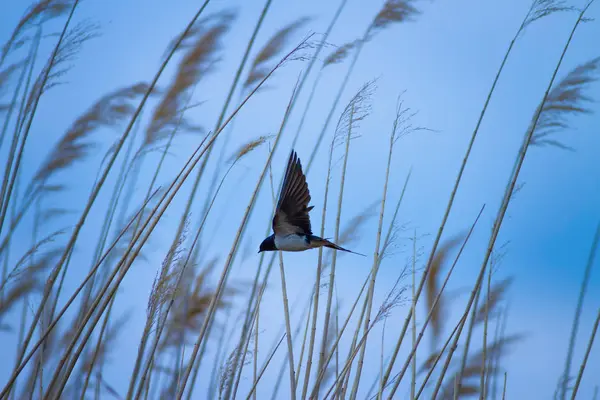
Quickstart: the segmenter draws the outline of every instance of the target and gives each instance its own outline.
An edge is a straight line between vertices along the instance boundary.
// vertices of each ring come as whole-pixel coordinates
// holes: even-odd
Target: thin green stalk
[[[259,346],[258,344],[259,340],[258,329],[259,331],[260,311],[260,304],[258,304],[257,307],[257,317],[254,331],[255,333],[254,341],[255,347],[254,346],[253,368],[253,381],[256,381],[257,379],[258,350]],[[256,392],[254,392],[253,395],[253,400],[256,400]]]
[[[323,258],[323,247],[319,247],[318,252],[318,262],[316,272],[315,288],[314,295],[312,323],[307,358],[307,363],[304,380],[301,399],[304,400],[307,394],[310,377],[317,325],[318,313],[319,297]],[[327,206],[332,160],[332,152],[330,152],[326,178],[325,191],[323,198],[323,202],[320,237],[324,236],[325,221],[327,212]]]
[[[525,142],[520,151],[517,160],[515,172],[509,182],[508,189],[505,195],[494,224],[491,237],[488,246],[475,286],[468,303],[466,309],[470,309],[474,301],[475,293],[481,285],[481,281],[484,275],[485,269],[490,257],[504,217],[512,196],[517,179],[525,158],[532,137],[543,109],[543,106],[547,98],[569,46],[577,28],[583,19],[585,13],[594,0],[590,0],[580,13],[573,27],[545,92],[542,103],[535,115],[531,126],[527,134]],[[434,393],[434,398],[439,391],[442,383],[442,379],[450,363],[453,354],[453,350],[456,346],[462,330],[463,325],[459,329],[451,349],[448,355],[440,378],[437,383]]]
[[[595,321],[585,354],[576,379],[571,397],[571,400],[575,400],[580,383],[587,363],[596,334],[598,327],[600,323],[600,310],[599,308],[597,317]]]
[[[561,389],[563,398],[566,396],[567,384],[570,378],[570,371],[574,350],[576,338],[584,300],[589,282],[591,274],[592,267],[595,261],[596,253],[600,239],[600,222],[597,226],[588,257],[578,298],[571,330],[568,348],[563,375],[563,383]]]
[[[302,364],[305,348],[306,343],[308,336],[308,329],[310,325],[311,318],[312,312],[312,304],[314,297],[314,287],[313,289],[313,293],[310,294],[309,308],[306,320],[301,349],[300,352],[300,356],[297,364],[295,381],[296,379],[296,385],[298,385],[300,374],[302,368]],[[272,400],[276,400],[273,397]]]
[[[423,273],[423,278],[426,278],[429,272],[450,213],[459,186],[474,143],[491,99],[505,65],[516,41],[525,28],[527,22],[533,9],[534,0],[529,10],[511,41],[506,51],[496,74],[485,101],[472,134],[460,167],[443,216],[431,249],[425,269]],[[385,384],[390,375],[399,351],[399,346],[397,346],[392,353],[392,358],[389,364],[384,379]],[[410,322],[410,318],[415,309],[411,307],[409,314],[401,330],[400,337],[404,336]],[[422,279],[416,292],[416,296],[417,302],[427,279]]]
[[[342,209],[344,189],[347,168],[347,164],[352,133],[352,128],[354,117],[354,103],[350,109],[348,132],[346,136],[346,142],[343,162],[341,174],[340,187],[338,197],[336,220],[334,238],[336,244],[339,240],[341,215]],[[321,348],[319,357],[318,370],[322,370],[323,361],[325,355],[330,318],[334,284],[335,284],[335,271],[337,259],[337,250],[333,250],[330,272],[327,301],[325,310],[326,310],[321,344]],[[332,142],[330,152],[333,153],[335,138],[335,134]]]
[[[227,327],[229,327],[231,321],[230,319],[232,311],[232,307],[228,307],[226,311],[225,319],[225,323],[222,329],[217,345],[217,351],[214,358],[215,360],[211,373],[209,381],[210,382],[207,391],[207,398],[211,399],[215,398],[215,389],[218,385],[218,376],[217,372],[221,364],[222,366],[225,355],[225,340]],[[235,328],[235,322],[231,327],[231,333],[232,335]]]
[[[226,98],[214,128],[215,132],[220,129],[238,84],[256,38],[270,7],[272,0],[267,0],[258,19],[239,64],[231,84]],[[186,204],[182,218],[178,227],[178,231],[183,230],[183,216],[188,215],[190,211],[203,174],[211,154],[213,145],[208,150],[207,156],[203,161],[196,175],[188,198]],[[204,215],[207,211],[207,203],[205,202],[200,215]],[[239,352],[236,352],[234,363],[236,366],[240,356]],[[215,189],[212,186],[209,194]],[[243,328],[241,333],[245,334],[244,326]],[[253,287],[252,294],[256,293]],[[246,320],[244,325],[245,327],[248,321]],[[211,198],[210,194],[207,198]]]
[[[283,301],[285,321],[287,345],[288,347],[289,372],[290,376],[290,399],[295,400],[296,398],[296,388],[294,367],[293,348],[291,333],[291,327],[290,322],[288,301],[286,285],[283,259],[283,255],[281,251],[279,251],[279,260]]]
[[[490,268],[488,270],[487,295],[485,306],[485,311],[484,330],[483,335],[482,358],[482,367],[480,381],[480,400],[483,400],[487,398],[486,387],[486,373],[487,369],[486,367],[487,345],[487,335],[488,329],[489,309],[490,299],[491,283],[492,269],[490,264]]]
[[[300,84],[299,91],[300,92],[311,70],[330,34],[337,22],[348,0],[342,0],[324,34],[323,37],[313,55],[304,75]],[[320,69],[314,82],[306,104],[301,118],[292,142],[291,148],[295,148],[295,144],[296,144],[303,126],[314,95],[322,74],[322,69]]]
[[[63,264],[72,249],[98,195],[101,188],[108,177],[108,175],[113,166],[120,151],[144,105],[155,87],[166,66],[171,59],[175,51],[194,24],[207,5],[210,0],[206,0],[196,13],[163,62],[148,88],[125,131],[120,139],[117,143],[113,152],[102,175],[94,187],[86,205],[74,229],[63,254],[47,281],[42,299],[28,333],[24,347],[26,348],[32,336],[44,306],[50,294],[51,290]],[[75,7],[79,0],[75,0],[74,7]]]
[[[326,369],[333,356],[337,351],[339,343],[344,332],[349,322],[360,299],[369,281],[371,273],[369,273],[365,279],[361,288],[350,310],[342,327],[336,337],[335,341],[332,345],[327,357],[324,361],[323,366],[319,371],[317,378],[310,397],[313,398],[317,396],[317,392],[316,391],[321,383],[323,378],[325,374]],[[336,376],[336,380],[340,380],[340,376]],[[352,346],[351,351],[352,353],[354,345]],[[355,335],[359,333],[356,331]],[[356,337],[353,339],[356,341]]]
[[[28,100],[27,111],[23,117],[26,122],[23,127],[22,138],[14,165],[12,176],[6,187],[6,179],[3,183],[1,199],[3,207],[0,210],[0,234],[4,223],[5,217],[8,209],[8,205],[14,185],[14,182],[20,166],[22,157],[32,123],[34,119],[36,111],[50,75],[53,66],[73,16],[79,0],[74,0],[70,13],[65,24],[47,65],[42,71],[40,78],[34,86],[34,98]]]
[[[415,228],[413,238],[413,246],[412,269],[412,284],[411,288],[412,292],[412,307],[415,311],[416,309],[415,286],[416,282],[416,258],[417,254],[416,243],[417,239],[416,234],[416,230]],[[412,360],[412,365],[411,386],[410,399],[415,400],[416,380],[416,371],[417,355],[416,350]],[[413,348],[415,348],[416,342],[416,312],[412,319],[412,342]],[[383,387],[380,389],[380,393],[383,391]]]
[[[38,83],[38,91],[34,97],[30,111],[28,120],[27,115],[23,115],[23,121],[27,120],[23,133],[23,138],[21,141],[21,147],[15,162],[15,171],[6,191],[3,184],[2,195],[2,199],[6,196],[8,206],[8,199],[10,199],[15,177],[17,175],[25,143],[33,121],[43,90],[48,80],[51,68],[53,65],[74,13],[79,1],[75,0],[71,8],[69,15],[47,65],[44,69]],[[28,346],[29,342],[33,336],[36,326],[40,319],[45,305],[45,301],[50,295],[50,290],[45,288],[44,293],[44,298],[37,311],[30,328],[23,342],[22,353],[19,355],[17,364],[19,363]],[[4,220],[5,212],[3,208],[0,212],[0,232],[1,232]],[[10,382],[0,395],[0,399],[7,392],[5,391],[13,386]],[[13,383],[17,376],[13,374],[11,380]]]
[[[227,110],[231,102],[233,95],[238,84],[243,70],[246,64],[257,35],[260,29],[270,7],[272,0],[267,0],[262,10],[245,50],[228,92],[227,96],[220,113],[214,128],[215,133],[220,129],[226,115]],[[199,185],[207,164],[210,158],[214,146],[210,145],[208,149],[206,156],[203,160],[201,165],[197,172],[183,212],[181,217],[176,236],[183,230],[184,219],[190,213]],[[200,215],[205,213],[208,204],[206,200]],[[214,188],[211,188],[206,199],[211,198],[210,194]]]
[[[258,315],[260,308],[261,297],[257,301],[253,315],[256,314],[256,316],[251,318],[251,312],[252,301],[257,288],[258,280],[264,257],[264,253],[262,253],[260,258],[259,267],[255,275],[252,291],[245,314],[245,322],[240,335],[239,343],[237,347],[233,366],[239,366],[236,370],[235,383],[233,389],[233,399],[235,399],[239,385],[250,341],[251,328],[248,324],[251,320],[256,326],[258,323]],[[273,204],[273,214],[276,210],[277,201],[273,184],[272,168],[269,167],[270,192]],[[265,278],[269,276],[275,258],[275,254],[273,254],[268,266]],[[266,235],[269,234],[272,228],[270,222],[267,227]],[[274,389],[277,390],[280,382],[279,377]],[[280,188],[283,181],[283,175],[280,182]],[[285,366],[280,370],[282,375]],[[288,307],[286,306],[284,311],[288,312]],[[265,279],[263,285],[267,284]]]
[[[467,313],[463,313],[463,315],[459,321],[458,321],[453,330],[439,352],[431,366],[420,387],[416,395],[415,399],[418,400],[425,388],[429,379],[435,370],[437,364],[443,355],[459,327],[468,316],[468,311]],[[393,380],[397,379],[397,377]]]
[[[295,330],[294,331],[294,339],[292,343],[298,338],[303,320],[304,320],[307,315],[307,321],[311,320],[310,319],[312,300],[312,292],[311,295],[308,299],[309,300],[304,309],[302,314],[299,319]],[[288,362],[287,358],[282,360],[282,364],[279,370],[276,381],[274,385],[273,391],[271,395],[271,400],[276,400],[280,385],[286,368],[285,364]],[[297,365],[295,372],[295,383],[297,388],[298,383],[298,379],[299,373],[296,371],[301,367],[301,363],[302,353],[301,357],[298,361],[296,365]],[[291,313],[293,315],[293,309]],[[238,378],[239,381],[239,375]]]
[[[270,153],[245,212],[233,242],[232,247],[228,255],[216,289],[216,293],[211,299],[208,311],[201,328],[192,353],[189,364],[184,375],[181,387],[177,395],[177,399],[181,400],[188,379],[191,372],[191,368],[196,357],[207,330],[209,322],[213,319],[217,303],[218,303],[222,294],[231,266],[233,262],[233,258],[246,225],[250,212],[253,208],[259,190],[279,140],[281,132],[281,128],[276,138],[273,149]],[[293,54],[300,48],[305,45],[306,39],[290,52],[272,69],[252,92],[248,94],[247,99],[254,94],[259,87],[271,76],[273,72],[277,69]],[[289,116],[289,103],[284,120]],[[295,95],[296,86],[292,95],[292,100]],[[216,138],[216,136],[211,139],[211,144]],[[245,102],[245,101],[237,108],[239,109]],[[217,132],[222,131],[223,127]],[[227,122],[231,120],[231,116]]]
[[[388,397],[388,400],[392,399],[405,373],[409,367],[412,357],[414,357],[426,329],[441,298],[441,297],[466,245],[472,234],[478,221],[482,214],[485,208],[485,205],[483,205],[474,221],[457,254],[452,265],[449,269],[442,284],[438,293],[422,326],[418,336],[400,372],[395,380],[394,385]]]
[[[157,164],[146,194],[145,199],[149,199],[169,149],[184,117],[185,111],[191,100],[196,86],[195,85],[187,100],[185,109],[181,112],[175,128],[171,132],[166,145]],[[146,325],[138,348],[138,352],[131,377],[129,386],[126,398],[132,398],[134,387],[137,380],[147,342],[150,335],[151,318],[147,318]],[[137,233],[142,216],[141,214],[134,227],[132,238]],[[178,231],[178,236],[175,236],[175,240],[170,245],[172,250],[183,233],[183,231]],[[168,269],[162,269],[158,281],[165,280]],[[166,265],[171,265],[174,252],[169,252],[167,256]],[[154,332],[157,339],[158,330]],[[190,249],[190,254],[193,249]]]
[[[35,61],[37,57],[37,52],[39,48],[39,43],[41,35],[41,25],[37,31],[29,51],[29,53],[25,61],[21,67],[21,73],[17,82],[17,86],[15,87],[11,101],[5,115],[5,119],[0,137],[0,149],[1,149],[6,135],[13,112],[17,103],[20,91],[25,79],[27,71],[31,71],[33,65],[35,65]],[[16,123],[18,127],[20,118],[20,116],[18,117]],[[25,99],[28,90],[25,90],[24,97]]]
[[[250,391],[247,396],[246,400],[249,400],[251,396],[252,396],[256,389],[256,387],[261,378],[274,355],[281,344],[284,338],[285,334],[284,334],[279,341],[277,345],[271,353],[271,354],[261,369],[261,370],[256,381],[254,381],[253,385],[250,390]]]
[[[81,392],[80,400],[85,400],[86,393],[92,373],[96,361],[100,355],[100,351],[105,332],[106,332],[108,325],[112,308],[114,303],[116,296],[112,298],[112,299],[105,317],[103,321],[93,353],[90,363],[89,369],[86,374],[83,386]],[[99,386],[101,382],[96,382],[97,386]]]
[[[178,276],[177,282],[175,286],[175,290],[164,312],[164,316],[161,323],[159,324],[151,350],[139,385],[136,399],[139,399],[143,390],[145,381],[150,371],[150,367],[154,361],[155,356],[162,333],[167,323],[169,313],[174,303],[176,294],[179,289],[185,270],[190,263],[191,256],[193,253],[199,240],[201,232],[202,232],[208,216],[224,182],[230,172],[236,164],[238,160],[237,158],[230,166],[226,173],[222,178],[217,190],[213,196],[209,206],[208,212],[204,214],[204,217],[200,226],[196,233],[190,249],[188,252],[182,268]],[[152,325],[150,319],[149,322],[142,337],[146,337]],[[139,352],[138,357],[141,361],[143,354]],[[130,399],[133,394],[131,390],[131,394],[126,397]]]
[[[135,140],[139,132],[140,122],[139,118],[133,130],[131,139],[125,153],[123,162],[117,178],[104,221],[102,234],[97,246],[96,253],[92,267],[97,263],[103,252],[106,246],[110,229],[115,218],[116,211],[128,177],[128,170],[127,165],[132,153]],[[114,299],[109,307],[104,320],[96,346],[96,350],[100,347],[103,339],[103,333],[107,326],[111,315]],[[121,212],[117,218],[117,226],[121,225],[131,197],[126,197],[125,201],[121,208]],[[70,261],[70,256],[62,273],[61,281],[57,290],[57,295],[61,292],[68,265]],[[86,382],[90,380],[93,367],[97,359],[95,350],[90,367],[86,374]],[[89,293],[84,293],[84,298],[90,296],[95,282],[96,275],[94,274],[89,285]],[[97,375],[101,378],[104,361],[104,357],[100,357],[100,362],[97,368]],[[78,315],[83,315],[90,300],[89,298],[85,302]],[[143,202],[148,202],[154,193],[150,193]],[[57,305],[57,300],[55,300],[53,310],[51,315],[54,315],[54,311]],[[81,391],[85,394],[87,387],[86,383]],[[96,384],[96,394],[101,386],[100,385]],[[136,186],[133,181],[131,186]]]
[[[373,256],[373,262],[371,280],[367,294],[366,300],[366,317],[364,323],[364,334],[369,328],[371,319],[370,317],[374,293],[376,277],[379,269],[380,248],[381,244],[381,236],[383,225],[383,220],[387,195],[393,150],[397,132],[399,117],[398,113],[391,133],[390,138],[382,197],[380,209],[378,227],[376,235],[376,239],[375,250]],[[355,400],[358,390],[362,369],[366,347],[366,336],[365,339],[365,344],[360,350],[355,378],[350,396],[350,400]]]
[[[348,351],[348,355],[345,360],[347,360],[351,358],[355,351],[358,341],[363,319],[366,313],[367,302],[363,300],[363,305],[361,311],[351,344]],[[346,399],[346,392],[348,388],[351,375],[352,363],[344,374],[342,370],[342,379],[340,380],[339,387],[336,388],[336,393],[339,393],[339,397],[342,399]]]
[[[25,84],[25,88],[21,102],[15,125],[8,158],[6,164],[5,171],[0,192],[0,234],[4,226],[4,220],[8,207],[11,196],[10,194],[14,178],[18,172],[21,158],[27,135],[23,135],[23,126],[30,115],[29,121],[34,118],[32,112],[29,108],[28,98],[29,89],[31,85],[35,63],[39,49],[42,31],[41,28],[37,30],[29,56],[30,60],[28,68],[23,67],[23,72],[27,71],[27,76]],[[12,223],[10,229],[5,238],[7,240],[21,219],[17,218]],[[58,43],[50,60],[53,60],[60,43]],[[22,135],[20,150],[16,150]],[[0,250],[4,249],[4,242]],[[8,124],[8,117],[5,122]],[[41,97],[41,92],[37,94]]]
[[[480,285],[477,292],[475,297],[473,306],[471,308],[471,312],[468,329],[465,341],[462,352],[462,356],[460,368],[457,376],[459,387],[459,389],[462,384],[462,377],[467,364],[469,353],[472,335],[474,330],[475,324],[477,317],[477,311],[482,290],[481,285]]]
[[[98,269],[129,227],[133,224],[137,216],[137,212],[129,222],[129,223],[121,232],[111,246],[107,250],[102,258],[75,291],[49,326],[40,340],[32,346],[32,348],[26,356],[22,356],[26,353],[27,348],[21,348],[18,355],[18,359],[22,359],[23,361],[15,366],[15,371],[0,394],[0,399],[4,397],[8,391],[12,388],[18,376],[22,371],[46,338],[74,301],[79,293],[81,292],[93,274],[97,272]],[[144,204],[138,212],[142,212],[146,204]],[[24,340],[21,345],[24,346]]]
[[[389,224],[384,243],[380,252],[378,263],[381,264],[383,258],[392,242],[392,234],[395,228],[400,206],[402,203],[412,172],[412,166],[407,175],[399,198],[396,205],[392,219]],[[364,302],[363,306],[349,351],[348,358],[352,353],[357,342],[360,328],[366,311],[366,302]],[[340,382],[341,387],[335,391],[341,394],[340,398],[345,398],[345,394],[349,383],[350,375],[352,366],[349,367],[346,377],[342,380]]]

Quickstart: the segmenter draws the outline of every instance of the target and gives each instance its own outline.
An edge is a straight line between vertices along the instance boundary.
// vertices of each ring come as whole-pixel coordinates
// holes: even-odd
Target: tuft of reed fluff
[[[268,73],[271,69],[269,62],[278,56],[283,51],[286,44],[291,39],[292,35],[311,19],[308,17],[302,17],[286,26],[275,33],[257,54],[252,62],[250,71],[243,85],[246,90],[254,84],[262,80]]]
[[[570,128],[568,121],[568,117],[575,115],[592,113],[590,109],[586,105],[594,101],[585,91],[590,85],[598,80],[600,71],[600,57],[597,57],[574,68],[559,82],[552,88],[545,100],[541,105],[542,109],[529,145],[540,146],[554,146],[559,148],[572,150],[572,148],[557,140],[552,138],[552,135],[562,130]]]
[[[256,138],[241,146],[229,159],[229,163],[238,161],[262,145],[268,140],[274,136],[261,136]]]
[[[44,68],[40,73],[29,96],[26,108],[27,112],[31,111],[33,104],[39,96],[46,92],[53,87],[64,83],[63,78],[72,67],[72,63],[86,42],[99,36],[100,26],[88,20],[83,20],[67,31],[57,50],[56,55],[50,58]]]
[[[393,24],[413,21],[416,16],[421,12],[414,6],[415,0],[387,0],[381,9],[375,17],[369,31],[369,35],[384,29]]]
[[[102,97],[74,122],[51,152],[34,177],[33,183],[37,189],[51,177],[59,172],[71,167],[77,162],[83,160],[95,145],[87,141],[92,133],[104,127],[113,127],[130,117],[136,109],[132,102],[144,94],[148,88],[147,83],[136,83],[136,84],[118,89]],[[34,187],[30,187],[30,192],[34,191]]]
[[[195,27],[192,32],[196,35],[188,34],[184,43],[187,50],[177,69],[175,78],[154,111],[150,124],[146,132],[144,146],[152,145],[164,138],[173,130],[177,128],[192,131],[200,131],[200,127],[194,126],[179,117],[188,99],[188,95],[193,86],[201,79],[214,70],[215,66],[220,59],[218,53],[221,48],[224,35],[228,32],[236,16],[230,12],[223,12],[214,17],[216,21],[213,26],[205,30]]]
[[[338,121],[333,140],[332,147],[344,143],[345,139],[353,139],[357,137],[357,132],[361,121],[362,121],[371,113],[371,99],[376,90],[376,78],[363,84],[353,97],[350,100],[344,109]],[[347,133],[351,131],[351,136],[347,138]]]
[[[532,4],[520,30],[521,31],[533,22],[537,21],[542,18],[546,17],[555,13],[569,11],[573,11],[576,9],[572,6],[568,6],[566,0],[533,0]]]
[[[25,65],[24,61],[21,61],[11,64],[2,70],[0,70],[0,96],[3,94],[4,90],[11,80],[14,74],[21,68]]]
[[[20,37],[23,33],[23,32],[36,23],[42,23],[50,19],[62,16],[72,7],[73,0],[40,0],[29,7],[19,21],[13,31],[10,37],[4,45],[2,49],[2,54],[0,57],[0,64],[11,51],[15,49]]]
[[[343,62],[358,45],[361,42],[358,39],[338,47],[325,58],[323,62],[322,68]]]
[[[426,300],[427,308],[431,313],[431,323],[433,339],[437,340],[442,330],[442,325],[444,320],[443,316],[444,302],[439,300],[437,305],[433,307],[435,299],[439,292],[438,283],[439,276],[441,272],[442,266],[449,254],[449,252],[463,241],[463,237],[455,236],[440,246],[433,259],[430,268],[430,272],[427,277],[425,289],[426,291]]]

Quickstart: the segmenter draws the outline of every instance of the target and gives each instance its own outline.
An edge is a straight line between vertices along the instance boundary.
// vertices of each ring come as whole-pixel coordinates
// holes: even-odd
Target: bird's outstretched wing
[[[312,235],[309,212],[314,206],[307,206],[311,199],[305,176],[302,170],[301,163],[297,156],[296,152],[292,150],[288,163],[285,175],[273,221],[273,230],[276,235],[286,235],[295,233],[297,234]]]

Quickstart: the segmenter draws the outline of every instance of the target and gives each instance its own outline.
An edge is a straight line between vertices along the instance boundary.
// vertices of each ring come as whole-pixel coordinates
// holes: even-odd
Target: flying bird
[[[313,235],[311,228],[309,213],[315,206],[308,206],[311,198],[305,176],[302,170],[302,166],[296,152],[292,150],[288,163],[272,224],[273,234],[266,238],[260,245],[259,252],[276,250],[297,252],[320,247],[326,247],[365,256],[365,255],[345,249],[326,239]]]

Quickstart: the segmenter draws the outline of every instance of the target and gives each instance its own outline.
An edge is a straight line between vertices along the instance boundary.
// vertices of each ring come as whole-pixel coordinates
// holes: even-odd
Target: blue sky
[[[341,109],[364,82],[378,78],[370,116],[360,124],[360,136],[351,143],[342,224],[381,197],[388,141],[398,94],[405,90],[405,103],[418,112],[414,122],[436,132],[419,132],[399,140],[395,149],[388,196],[390,210],[398,199],[409,168],[413,171],[399,218],[407,229],[401,235],[398,252],[382,264],[374,304],[380,304],[410,254],[408,238],[416,228],[423,250],[428,253],[469,139],[500,62],[530,3],[521,1],[489,2],[465,0],[458,2],[417,2],[422,14],[414,22],[393,26],[382,32],[365,46],[308,180],[315,209],[311,213],[314,231],[319,232],[329,142]],[[524,186],[510,205],[497,244],[508,243],[496,278],[515,277],[509,295],[508,332],[527,334],[503,360],[508,373],[508,398],[550,398],[563,366],[572,317],[594,231],[600,219],[600,168],[596,151],[600,145],[600,120],[597,103],[590,105],[595,112],[572,120],[570,129],[560,133],[560,140],[576,150],[571,152],[551,147],[530,148],[520,178]],[[514,48],[492,99],[457,196],[444,238],[468,229],[484,202],[487,207],[450,283],[452,290],[472,287],[482,259],[495,213],[524,133],[546,87],[576,16],[572,13],[550,16],[529,27]],[[42,99],[24,157],[24,175],[34,173],[40,160],[74,120],[103,94],[118,87],[153,77],[168,42],[181,31],[198,7],[198,2],[87,0],[78,9],[75,19],[91,18],[101,24],[101,36],[87,43],[66,78],[67,84],[55,88]],[[124,282],[117,305],[118,312],[133,311],[105,379],[124,394],[145,319],[146,300],[189,191],[189,184],[172,205],[147,254],[148,260],[137,264]],[[197,87],[194,100],[206,102],[189,114],[193,120],[211,130],[263,1],[212,1],[207,11],[212,13],[227,7],[239,10],[232,31],[226,36],[222,63]],[[236,119],[228,155],[251,138],[276,132],[298,73],[307,65],[297,60],[276,73],[268,88],[250,101]],[[268,151],[264,146],[238,165],[224,186],[220,208],[208,222],[214,236],[208,255],[226,254]],[[304,15],[313,18],[293,40],[299,41],[308,31],[323,33],[339,2],[274,0],[258,37],[258,48],[279,28]],[[348,62],[326,69],[296,148],[301,160],[308,160],[314,143],[348,66]],[[56,226],[73,224],[91,187],[104,150],[118,137],[119,130],[102,132],[96,139],[103,144],[94,156],[60,176],[69,182],[70,192],[55,201],[72,206],[73,214]],[[359,37],[383,3],[350,0],[327,42],[338,46]],[[66,292],[72,291],[85,275],[96,237],[110,192],[103,191],[78,244],[76,263],[66,282]],[[337,288],[344,316],[370,267],[370,258],[343,256],[338,265]],[[308,296],[317,258],[316,252],[285,255],[289,301]],[[593,22],[581,25],[561,67],[559,79],[576,66],[597,56],[600,24]],[[573,369],[578,367],[600,303],[600,273],[595,265],[584,305]],[[271,343],[283,322],[279,276],[274,270],[261,314],[264,343]],[[267,184],[262,188],[243,247],[258,248],[271,212],[271,200]],[[312,80],[304,90],[273,161],[275,180],[280,177]],[[168,182],[177,172],[199,138],[188,135],[178,138],[160,181]],[[590,399],[600,376],[600,351],[597,346],[590,355],[579,398]],[[364,386],[368,387],[378,371],[381,327],[377,327],[369,343]],[[13,1],[1,7],[0,38],[4,41],[22,14],[24,5]],[[404,319],[405,307],[398,307],[386,322],[385,351],[390,351]],[[372,255],[377,222],[373,217],[351,248]],[[252,251],[234,266],[234,278],[248,281],[254,274],[259,257]],[[263,379],[274,381],[284,353],[280,351]],[[142,171],[142,183],[149,180],[157,156],[149,156]],[[335,212],[329,211],[325,236],[333,236]],[[467,296],[462,292],[451,314],[454,322]],[[251,387],[251,369],[246,370],[240,393]],[[331,181],[334,199],[339,185],[339,165]],[[59,30],[63,20],[45,25],[48,33]],[[0,348],[12,355],[13,335]],[[598,17],[599,7],[597,3],[588,10],[591,17]],[[41,52],[48,55],[52,45],[46,38]],[[270,385],[264,384],[258,395],[270,395]],[[0,366],[0,376],[8,376],[9,365]],[[599,88],[596,84],[589,92],[596,100]],[[29,228],[25,225],[19,233],[29,239]],[[140,198],[146,190],[141,182],[136,195]],[[14,256],[28,247],[15,245]],[[280,395],[289,388],[285,377]],[[167,85],[169,73],[158,84]]]

